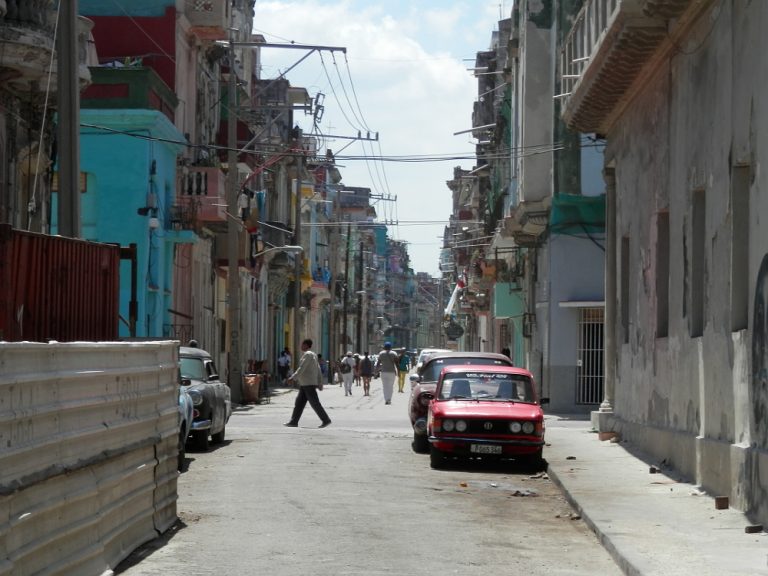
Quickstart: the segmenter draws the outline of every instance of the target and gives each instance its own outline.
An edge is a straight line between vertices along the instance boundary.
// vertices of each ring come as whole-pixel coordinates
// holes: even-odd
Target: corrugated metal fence
[[[99,574],[114,567],[138,546],[168,529],[176,521],[178,414],[177,342],[133,342],[129,343],[0,343],[0,576],[42,574]]]
[[[13,230],[9,225],[0,225],[0,340],[13,341],[46,341],[50,339],[61,341],[95,341],[116,340],[118,336],[120,250],[119,246]]]

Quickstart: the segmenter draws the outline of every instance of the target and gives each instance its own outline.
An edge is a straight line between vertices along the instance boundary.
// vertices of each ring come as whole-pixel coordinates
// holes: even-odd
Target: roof
[[[471,372],[494,373],[503,373],[524,375],[532,378],[532,374],[527,369],[519,367],[511,366],[487,365],[453,365],[444,367],[441,374]]]
[[[504,354],[488,352],[447,352],[443,353],[437,353],[430,356],[427,362],[431,362],[436,359],[450,357],[479,358],[489,358],[489,359],[510,361],[510,358]]]
[[[189,347],[181,346],[179,349],[179,356],[190,357],[211,358],[211,355],[206,351],[200,348]]]

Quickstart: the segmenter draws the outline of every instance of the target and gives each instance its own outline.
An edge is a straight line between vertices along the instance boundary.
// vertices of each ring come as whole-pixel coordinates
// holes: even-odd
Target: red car
[[[448,456],[491,458],[511,458],[538,468],[542,466],[545,426],[541,403],[547,403],[548,399],[539,401],[531,372],[521,368],[498,366],[452,366],[442,369],[433,398],[429,405],[427,432],[430,445],[430,461],[433,468],[441,467]]]
[[[466,368],[471,365],[513,366],[512,362],[508,356],[489,352],[444,352],[431,354],[410,378],[412,388],[408,410],[411,423],[414,433],[412,446],[415,452],[429,452],[429,446],[427,431],[427,417],[429,405],[433,399],[437,383],[442,370],[448,366],[460,365]]]

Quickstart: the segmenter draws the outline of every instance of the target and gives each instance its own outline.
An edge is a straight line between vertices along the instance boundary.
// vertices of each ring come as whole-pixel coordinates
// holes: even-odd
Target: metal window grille
[[[577,368],[576,404],[598,404],[602,402],[603,398],[604,369],[603,365],[604,351],[604,308],[581,308],[579,318],[579,338]]]

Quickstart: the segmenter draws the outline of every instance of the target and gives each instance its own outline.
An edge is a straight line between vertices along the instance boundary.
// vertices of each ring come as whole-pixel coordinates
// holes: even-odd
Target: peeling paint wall
[[[660,459],[666,460],[710,491],[730,495],[746,512],[768,519],[768,383],[768,236],[761,221],[768,212],[766,174],[760,170],[768,136],[768,104],[761,88],[768,85],[768,40],[763,33],[768,23],[768,2],[720,2],[704,13],[685,40],[654,66],[654,74],[642,82],[625,112],[608,135],[607,161],[615,163],[617,182],[617,243],[630,238],[629,292],[618,296],[628,304],[629,316],[627,343],[620,314],[617,320],[619,351],[615,412],[626,436]],[[749,166],[752,177],[749,188],[749,245],[750,329],[733,331],[731,315],[733,230],[732,177],[734,166]],[[662,210],[669,213],[669,300],[668,336],[656,336],[656,218]],[[702,217],[703,233],[697,234],[696,202]],[[698,335],[697,309],[703,311],[702,330]]]

